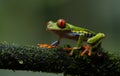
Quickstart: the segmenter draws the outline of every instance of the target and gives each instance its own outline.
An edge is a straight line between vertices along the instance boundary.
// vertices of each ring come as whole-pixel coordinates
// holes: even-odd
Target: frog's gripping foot
[[[84,49],[80,54],[80,56],[84,56],[87,52],[89,57],[90,55],[91,57],[92,51],[91,53],[91,49],[89,45],[84,45],[83,44],[82,49]],[[74,50],[78,50],[79,48],[76,47],[68,50],[70,51],[69,55],[72,56],[74,51]]]
[[[85,50],[80,54],[80,56],[84,56],[85,53],[88,53],[88,56],[91,56],[92,52],[91,53],[91,49],[89,45],[84,45],[81,47]]]
[[[48,49],[53,48],[57,48],[57,46],[55,46],[48,44],[38,44],[37,43],[38,47],[43,48],[50,48]],[[73,48],[63,48],[63,50],[71,51]]]
[[[54,46],[47,44],[36,44],[41,48],[54,48],[58,46]]]

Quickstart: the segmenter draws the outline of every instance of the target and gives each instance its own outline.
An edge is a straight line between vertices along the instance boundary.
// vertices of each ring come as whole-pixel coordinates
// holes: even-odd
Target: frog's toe
[[[88,45],[81,46],[85,49],[84,50],[80,55],[80,56],[84,56],[88,51],[88,56],[91,56],[92,52],[91,54],[91,47],[89,45]]]
[[[72,51],[73,48],[69,47],[71,48],[63,48],[63,50],[70,51]]]
[[[73,54],[73,50],[71,50],[69,54],[69,56],[72,56]]]
[[[72,48],[71,49],[71,50],[69,54],[69,56],[72,56],[74,52],[74,50],[77,50],[81,48],[77,47],[74,47]]]
[[[48,44],[38,44],[37,43],[38,47],[43,48],[55,48],[57,46],[53,46]]]
[[[36,44],[41,48],[47,48],[49,45],[50,44]]]

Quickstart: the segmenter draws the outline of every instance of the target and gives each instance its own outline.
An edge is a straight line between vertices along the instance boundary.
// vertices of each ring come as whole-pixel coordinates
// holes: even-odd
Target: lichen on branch
[[[98,52],[95,51],[98,50],[98,48],[94,49],[92,53],[93,53],[92,56],[87,56],[87,54],[84,56],[82,57],[78,54],[83,50],[76,50],[73,56],[69,56],[69,51],[65,50],[63,50],[63,47],[59,47],[50,49],[44,48],[40,48],[36,46],[23,46],[15,44],[10,44],[2,42],[1,44],[0,42],[0,69],[5,69],[18,70],[22,70],[39,71],[45,72],[60,73],[69,74],[75,76],[105,76],[107,75],[112,76],[114,75],[119,76],[120,72],[120,58],[109,53],[110,52],[106,52],[102,49],[99,49],[102,54],[103,55],[98,55]]]

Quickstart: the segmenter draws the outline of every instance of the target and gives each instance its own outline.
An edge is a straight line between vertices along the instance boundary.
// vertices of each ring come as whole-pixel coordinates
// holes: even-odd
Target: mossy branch
[[[120,58],[110,54],[109,53],[104,51],[101,49],[102,54],[100,55],[96,54],[99,52],[93,51],[93,55],[89,57],[90,56],[85,55],[84,57],[80,57],[78,52],[81,52],[79,51],[75,51],[75,53],[73,56],[69,56],[69,52],[62,49],[62,47],[55,48],[51,49],[40,48],[36,46],[22,46],[14,44],[2,43],[0,43],[0,69],[4,69],[21,70],[39,71],[46,72],[61,73],[70,74],[74,76],[108,76],[106,75],[111,76],[115,75],[118,76],[120,75]]]

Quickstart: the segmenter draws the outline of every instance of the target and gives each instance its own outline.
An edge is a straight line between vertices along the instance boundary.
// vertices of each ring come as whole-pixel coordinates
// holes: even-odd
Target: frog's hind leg
[[[106,36],[102,33],[99,33],[94,36],[88,39],[87,42],[88,44],[87,45],[83,45],[82,48],[84,48],[84,50],[80,55],[80,56],[84,56],[84,54],[88,52],[88,56],[91,56],[92,52],[91,52],[93,48],[95,48],[101,46],[101,40]]]
[[[93,48],[97,48],[101,46],[101,40],[106,36],[102,33],[99,33],[97,34],[91,38],[90,37],[87,41],[88,44],[84,46],[83,44],[83,48],[85,49],[81,54],[81,56],[84,56],[85,53],[88,52],[88,56],[91,56],[91,51]]]
[[[101,41],[105,36],[105,34],[101,33],[99,33],[97,34],[91,38],[88,39],[87,42],[89,44],[93,46],[93,47],[97,47],[101,42]]]

